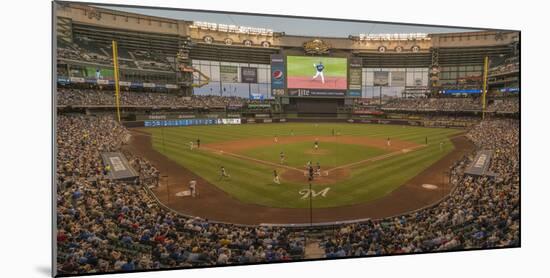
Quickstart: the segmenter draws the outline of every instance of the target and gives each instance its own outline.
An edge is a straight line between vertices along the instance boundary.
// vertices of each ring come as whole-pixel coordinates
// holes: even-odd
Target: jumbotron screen
[[[319,57],[295,56],[287,56],[287,88],[294,89],[300,88],[307,89],[332,89],[347,90],[347,58]]]

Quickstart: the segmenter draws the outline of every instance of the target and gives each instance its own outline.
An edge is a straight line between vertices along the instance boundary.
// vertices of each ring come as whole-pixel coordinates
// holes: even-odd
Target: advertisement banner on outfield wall
[[[220,78],[221,82],[230,83],[238,83],[238,68],[235,66],[220,65]]]
[[[349,79],[348,89],[351,90],[359,90],[360,92],[362,85],[362,62],[361,58],[353,58],[349,59]]]
[[[69,79],[71,83],[84,83],[85,81],[85,79],[81,77],[70,77],[70,79]]]
[[[362,95],[362,94],[361,90],[350,90],[347,92],[347,96],[350,97],[361,97]]]
[[[389,72],[385,71],[376,71],[378,72],[374,72],[373,86],[387,86],[389,85],[388,78]]]
[[[70,79],[62,77],[58,77],[57,79],[57,83],[61,85],[66,85],[70,84]]]
[[[241,124],[241,118],[234,119],[236,118],[222,118],[220,119],[190,119],[168,120],[152,120],[144,121],[144,126],[147,127],[175,126],[182,126],[205,125],[228,125]]]
[[[241,82],[246,83],[258,83],[257,70],[257,68],[249,67],[242,67],[241,70]]]
[[[395,71],[391,72],[391,86],[396,87],[401,87],[405,86],[405,72],[403,71]]]
[[[284,95],[285,83],[285,78],[284,55],[271,55],[271,86],[273,95],[281,95],[281,89]],[[274,93],[277,92],[277,94]]]

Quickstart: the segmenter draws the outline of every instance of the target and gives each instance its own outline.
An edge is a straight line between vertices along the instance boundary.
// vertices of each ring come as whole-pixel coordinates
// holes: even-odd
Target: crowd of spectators
[[[515,113],[519,112],[520,106],[519,97],[508,97],[506,98],[494,99],[492,103],[488,105],[487,110],[490,111],[507,112],[511,113]]]
[[[429,111],[453,111],[476,110],[481,110],[482,108],[480,99],[468,98],[399,98],[384,104],[383,109],[393,110],[414,111],[420,111],[424,110]]]
[[[57,57],[66,59],[82,61],[95,63],[102,64],[108,64],[112,63],[111,57],[106,55],[99,50],[95,51],[91,51],[81,47],[76,44],[64,44],[57,47]]]
[[[59,274],[75,274],[198,266],[284,261],[302,258],[304,250],[303,235],[297,232],[290,232],[284,228],[250,227],[213,223],[205,219],[185,217],[163,209],[150,194],[147,187],[154,185],[158,172],[154,167],[142,158],[130,157],[130,163],[139,173],[140,178],[133,182],[109,180],[109,170],[102,162],[100,154],[107,151],[119,151],[129,138],[128,131],[109,116],[60,115],[57,119],[57,170],[56,174],[57,188],[57,268]]]
[[[145,159],[129,155],[130,165],[139,172],[139,179],[134,182],[113,181],[108,178],[108,172],[101,159],[101,152],[119,151],[130,137],[128,131],[109,116],[60,115],[57,119],[57,213],[58,271],[62,274],[73,274],[229,264],[281,261],[304,258],[304,238],[300,232],[292,232],[284,228],[250,227],[213,223],[205,219],[184,217],[162,208],[146,189],[158,182],[159,172]],[[496,174],[496,178],[465,176],[464,170],[473,160],[475,152],[459,161],[451,168],[450,181],[454,189],[448,198],[433,207],[405,215],[343,226],[333,233],[329,233],[321,244],[328,258],[351,256],[376,255],[515,246],[519,244],[519,122],[515,120],[491,120],[481,122],[466,134],[479,150],[493,150],[490,171]]]
[[[415,111],[464,111],[473,110],[478,111],[482,110],[481,100],[478,98],[403,98],[399,99],[395,99],[383,105],[383,109],[388,110]],[[488,103],[486,110],[490,112],[519,112],[519,98],[515,97],[510,97],[508,98],[504,98],[496,99]]]
[[[248,103],[247,99],[231,96],[218,96],[212,95],[204,96],[194,95],[189,97],[177,95],[173,93],[153,92],[120,91],[120,106],[165,107],[207,108],[224,108],[228,106],[237,107],[241,107]],[[73,106],[91,106],[98,105],[115,106],[115,91],[107,90],[85,89],[74,89],[58,88],[57,95],[57,101],[58,105]]]
[[[57,57],[67,59],[73,60],[77,60],[82,59],[80,51],[76,48],[70,47],[63,48],[59,47],[57,49]]]
[[[489,69],[489,75],[495,75],[513,72],[518,71],[520,67],[520,65],[518,57],[514,57],[508,59],[503,63],[497,66],[493,67]]]
[[[492,150],[494,155],[491,162],[490,171],[496,173],[496,178],[467,176],[463,173],[466,166],[472,162],[473,154],[456,163],[451,169],[450,181],[455,189],[448,198],[435,206],[406,215],[379,220],[374,220],[359,224],[347,225],[328,235],[322,243],[327,258],[353,256],[378,255],[453,250],[519,246],[519,220],[520,216],[519,203],[519,122],[515,120],[493,120],[482,122],[468,132],[467,136],[479,149]]]
[[[96,45],[87,43],[86,44],[68,43],[58,42],[57,53],[57,57],[63,59],[73,60],[100,64],[112,67],[112,59],[110,46],[100,47]],[[122,67],[151,70],[164,71],[175,71],[175,69],[165,54],[138,50],[132,51],[124,49],[119,49],[119,62]]]
[[[425,127],[468,127],[473,126],[480,122],[480,116],[464,116],[442,115],[423,115],[422,117],[423,123]]]

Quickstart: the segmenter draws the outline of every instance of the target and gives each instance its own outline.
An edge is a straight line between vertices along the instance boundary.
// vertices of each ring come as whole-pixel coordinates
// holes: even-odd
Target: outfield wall
[[[285,123],[289,122],[304,123],[317,123],[321,122],[328,123],[346,123],[369,124],[398,125],[414,126],[448,128],[466,128],[475,123],[464,124],[463,122],[457,122],[460,124],[456,124],[452,121],[444,121],[418,120],[396,119],[378,119],[374,118],[360,119],[350,119],[324,118],[319,118],[222,118],[214,119],[202,118],[186,119],[164,120],[156,120],[126,121],[122,123],[128,128],[147,127],[169,127],[184,126],[207,125],[219,125],[242,124],[271,123]]]

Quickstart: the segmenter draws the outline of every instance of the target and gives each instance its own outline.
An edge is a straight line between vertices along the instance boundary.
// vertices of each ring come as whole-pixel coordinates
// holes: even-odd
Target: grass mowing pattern
[[[429,145],[412,152],[352,168],[350,177],[337,184],[315,186],[316,191],[331,187],[325,198],[317,197],[314,202],[314,207],[334,207],[367,202],[381,197],[391,192],[454,149],[449,137],[460,132],[461,130],[383,125],[286,123],[283,124],[263,124],[228,126],[201,126],[141,129],[153,135],[153,148],[162,153],[172,160],[189,169],[243,202],[252,203],[273,207],[307,208],[309,204],[307,200],[302,200],[297,191],[307,187],[307,182],[299,183],[283,181],[280,186],[272,182],[273,167],[224,155],[220,155],[204,151],[190,151],[188,143],[200,138],[202,144],[249,138],[281,136],[296,135],[330,136],[333,129],[343,135],[367,136],[384,139],[388,137],[423,144],[428,136]],[[232,179],[219,181],[219,165],[225,165]],[[443,142],[443,151],[438,145]],[[162,133],[164,133],[164,147],[162,141]]]
[[[318,151],[313,151],[313,142],[298,142],[300,143],[277,144],[268,147],[252,148],[241,153],[247,156],[275,163],[280,163],[280,152],[283,151],[285,155],[285,165],[303,169],[309,160],[315,165],[316,161],[320,163],[322,169],[326,169],[362,160],[387,153],[388,151],[382,149],[350,144],[345,144],[330,142],[320,142]],[[306,150],[310,152],[305,153]]]

